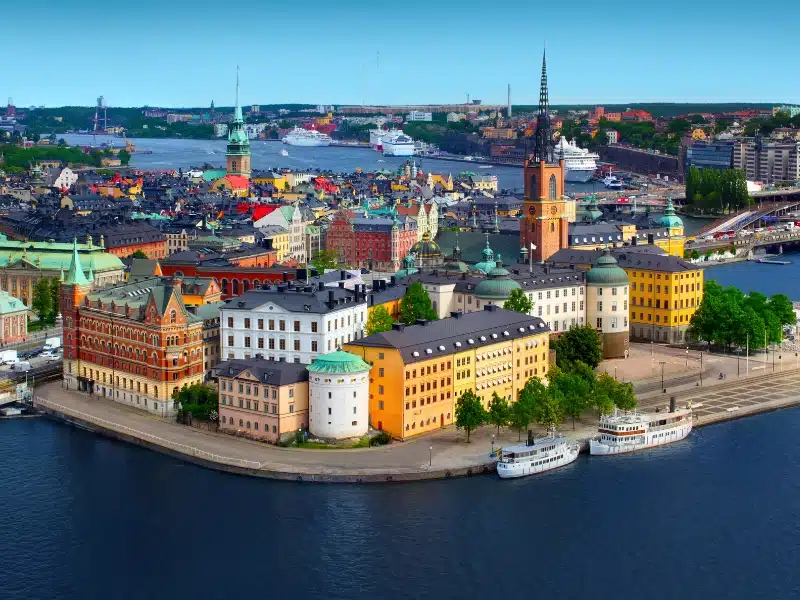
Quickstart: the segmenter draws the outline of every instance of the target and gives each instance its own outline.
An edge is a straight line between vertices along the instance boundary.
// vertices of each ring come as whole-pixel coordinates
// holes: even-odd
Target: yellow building
[[[275,225],[267,225],[260,230],[264,233],[264,239],[271,240],[272,248],[277,251],[276,260],[278,263],[282,263],[290,252],[290,232],[282,227]]]
[[[288,183],[286,176],[282,174],[273,172],[270,172],[266,174],[252,177],[253,182],[258,185],[266,185],[270,184],[274,186],[276,190],[283,191],[287,189]]]
[[[468,390],[474,390],[487,408],[494,392],[513,402],[530,377],[544,377],[548,368],[550,331],[540,318],[501,309],[490,305],[485,310],[413,326],[396,325],[394,329],[345,344],[344,349],[361,357],[373,366],[370,382],[370,422],[373,427],[386,431],[395,438],[404,439],[453,424],[455,419],[455,404],[458,396]]]

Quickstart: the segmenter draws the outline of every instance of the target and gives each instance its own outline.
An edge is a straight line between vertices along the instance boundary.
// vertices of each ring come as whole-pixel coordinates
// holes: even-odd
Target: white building
[[[299,203],[291,205],[281,206],[278,210],[274,210],[270,213],[254,223],[255,227],[260,228],[269,225],[276,225],[283,228],[289,232],[289,250],[288,257],[294,258],[298,264],[306,264],[309,258],[306,245],[306,237],[305,232],[307,227],[312,221],[304,219]]]
[[[454,122],[458,122],[466,119],[466,114],[462,113],[451,112],[446,115],[446,119],[448,123]]]
[[[77,174],[72,171],[69,167],[64,167],[54,180],[53,187],[59,188],[70,189],[73,184],[77,182],[78,178]]]
[[[309,364],[321,354],[335,351],[344,344],[364,336],[367,318],[366,292],[363,285],[354,290],[348,290],[342,287],[327,288],[322,284],[307,287],[298,283],[294,285],[282,284],[265,289],[251,290],[228,301],[220,311],[221,323],[221,356],[224,360],[256,358],[259,354],[268,359]]]
[[[213,135],[216,137],[223,137],[227,136],[228,132],[228,125],[224,123],[216,123],[213,127]]]
[[[407,122],[417,121],[424,122],[432,122],[432,112],[427,112],[412,110],[407,114],[406,119]]]
[[[368,431],[369,415],[369,372],[372,367],[357,356],[348,352],[339,351],[319,356],[308,368],[309,374],[309,430],[311,435],[323,438],[343,439],[362,436]]]
[[[257,139],[260,133],[264,131],[266,127],[266,123],[244,123],[244,129],[247,135],[248,139]]]

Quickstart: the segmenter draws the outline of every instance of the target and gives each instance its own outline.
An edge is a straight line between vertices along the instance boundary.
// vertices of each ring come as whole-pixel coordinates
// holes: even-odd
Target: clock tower
[[[546,58],[543,54],[539,109],[533,151],[524,164],[524,199],[523,216],[520,222],[520,245],[532,254],[532,260],[541,262],[547,259],[560,249],[568,246],[568,230],[569,224],[566,201],[564,197],[564,160],[555,160],[555,146],[550,125],[546,65]]]

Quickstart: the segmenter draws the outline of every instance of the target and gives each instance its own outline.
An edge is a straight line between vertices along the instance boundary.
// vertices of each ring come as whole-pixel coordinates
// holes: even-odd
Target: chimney
[[[671,413],[675,412],[676,408],[676,400],[675,396],[671,396],[670,399],[670,405],[669,403]]]
[[[496,305],[492,304],[487,304],[485,305],[484,306],[484,310],[487,311],[493,312],[498,310],[498,308]]]
[[[318,287],[319,291],[323,291],[325,289],[325,285],[323,282],[319,282],[318,285]]]
[[[335,298],[335,291],[332,289],[328,291],[328,307],[332,309],[336,305]]]
[[[344,289],[345,287],[345,283],[344,281],[340,281],[338,282],[338,286],[340,289]]]
[[[390,285],[394,287],[397,283],[397,277],[394,275],[391,276],[391,281]]]
[[[654,235],[652,234],[648,234],[647,239],[648,239],[648,243],[649,245],[653,245],[654,243]]]
[[[535,441],[534,434],[533,436],[533,431],[529,429],[528,432],[526,446],[530,446],[534,445]]]
[[[550,274],[550,266],[545,266],[544,269],[544,273],[546,274]]]
[[[634,234],[631,240],[631,245],[633,246],[637,246],[638,242],[638,235],[636,234]]]
[[[392,326],[392,330],[397,331],[404,331],[405,325],[404,323],[393,323]]]
[[[288,272],[282,272],[282,278],[283,282],[288,282]]]
[[[345,279],[347,278],[347,273],[345,270],[341,270],[340,273],[340,278],[344,280]]]
[[[286,291],[288,286],[283,284],[280,284],[277,286],[279,294],[280,293],[285,293]]]

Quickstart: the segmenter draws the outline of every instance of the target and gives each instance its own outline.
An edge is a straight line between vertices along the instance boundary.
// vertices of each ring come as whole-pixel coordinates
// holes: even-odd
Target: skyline
[[[134,12],[117,5],[106,5],[100,18],[95,3],[79,0],[66,7],[11,5],[3,13],[15,22],[58,22],[67,34],[30,40],[27,27],[16,27],[5,35],[11,45],[26,49],[7,64],[0,85],[0,98],[12,97],[18,106],[91,106],[101,94],[110,107],[164,106],[168,107],[233,106],[237,63],[240,67],[242,105],[290,103],[327,104],[412,104],[465,103],[467,94],[488,104],[505,104],[507,84],[512,86],[511,104],[537,104],[541,51],[546,42],[551,104],[623,104],[647,102],[735,102],[800,103],[800,85],[795,78],[769,76],[792,72],[800,41],[789,36],[769,38],[769,47],[738,43],[735,39],[703,34],[698,24],[711,23],[719,31],[733,31],[742,25],[721,0],[712,0],[699,7],[680,0],[691,13],[679,20],[652,6],[626,2],[603,14],[584,0],[578,2],[568,22],[548,21],[535,6],[510,0],[505,12],[491,12],[474,0],[462,2],[457,13],[447,6],[433,6],[410,0],[397,16],[377,14],[366,0],[351,0],[334,15],[324,3],[309,2],[300,16],[288,5],[263,10],[254,0],[245,0],[237,6],[237,15],[215,14],[186,0],[175,0],[167,10],[153,0],[143,0]],[[800,7],[790,5],[783,14],[787,21],[800,22]]]

